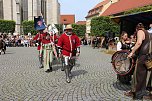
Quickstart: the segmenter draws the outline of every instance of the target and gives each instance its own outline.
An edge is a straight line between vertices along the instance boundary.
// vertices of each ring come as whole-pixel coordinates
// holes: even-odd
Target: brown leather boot
[[[152,100],[152,94],[150,94],[148,95],[143,97],[144,100]]]
[[[134,92],[132,92],[131,90],[129,91],[124,92],[124,95],[130,97],[134,98],[132,97],[134,97]]]

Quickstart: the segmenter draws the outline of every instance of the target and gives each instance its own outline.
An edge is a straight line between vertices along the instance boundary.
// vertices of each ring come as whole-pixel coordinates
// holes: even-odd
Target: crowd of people
[[[23,35],[14,35],[0,34],[0,35],[5,43],[7,47],[32,47],[37,46],[37,43],[33,41],[33,36]]]
[[[101,48],[106,48],[107,50],[111,48],[114,49],[116,49],[116,44],[119,39],[119,37],[116,37],[115,34],[116,33],[108,32],[107,33],[106,32],[104,36],[97,35],[95,36],[87,36],[89,37],[86,36],[82,37],[81,40],[81,44],[84,45],[88,45],[93,47],[93,49],[98,48],[98,49]]]

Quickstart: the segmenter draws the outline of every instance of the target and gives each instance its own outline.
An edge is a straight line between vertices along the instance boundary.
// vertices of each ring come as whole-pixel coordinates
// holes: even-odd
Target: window
[[[0,0],[0,19],[3,19],[3,0]]]
[[[41,0],[41,12],[46,22],[47,20],[47,7],[46,9],[47,5],[47,2],[45,0]]]
[[[96,10],[96,14],[97,13],[100,11],[98,7]]]
[[[22,15],[21,19],[24,20],[28,20],[28,0],[21,0],[21,14],[22,12],[21,17]]]
[[[67,19],[62,20],[65,21],[67,21]]]

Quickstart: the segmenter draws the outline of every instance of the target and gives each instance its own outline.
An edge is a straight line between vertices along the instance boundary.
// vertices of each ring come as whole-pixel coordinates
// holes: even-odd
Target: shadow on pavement
[[[87,71],[83,70],[74,70],[76,71],[72,71],[72,73],[73,77],[86,74],[87,73],[89,73]]]
[[[6,52],[6,54],[14,54],[16,53]]]
[[[75,67],[80,67],[80,64],[77,64],[76,62]]]
[[[56,66],[58,65],[54,66],[53,64],[52,68],[53,66],[53,71],[56,71],[61,70],[61,66]]]
[[[118,82],[113,83],[113,86],[114,88],[122,91],[126,91],[131,90],[131,84],[123,84],[117,81]]]

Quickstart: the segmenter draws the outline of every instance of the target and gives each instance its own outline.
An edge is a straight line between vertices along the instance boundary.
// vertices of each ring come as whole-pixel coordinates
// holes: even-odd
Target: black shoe
[[[44,72],[48,73],[52,71],[49,69],[46,71]]]
[[[71,81],[71,80],[68,76],[66,79],[67,84],[68,83],[72,82]]]
[[[61,71],[64,71],[63,65],[61,68]]]
[[[41,68],[39,69],[43,68],[42,64],[39,68]]]
[[[63,67],[62,69],[61,67],[61,71],[64,71]]]
[[[50,71],[51,73],[53,69],[51,68],[53,67],[50,67]]]

